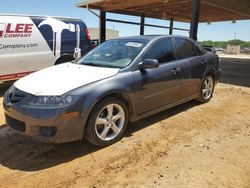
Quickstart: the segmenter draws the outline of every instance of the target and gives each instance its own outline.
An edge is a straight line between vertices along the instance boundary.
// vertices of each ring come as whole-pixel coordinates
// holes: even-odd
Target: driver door
[[[156,109],[162,107],[166,105],[174,102],[180,99],[181,83],[180,79],[181,79],[180,71],[181,71],[179,62],[175,59],[175,53],[172,40],[169,38],[165,39],[162,39],[156,42],[148,51],[143,58],[142,61],[145,59],[157,59],[160,64],[158,68],[151,69],[137,70],[133,72],[134,77],[137,82],[137,88],[135,93],[137,101],[137,114],[139,115]]]

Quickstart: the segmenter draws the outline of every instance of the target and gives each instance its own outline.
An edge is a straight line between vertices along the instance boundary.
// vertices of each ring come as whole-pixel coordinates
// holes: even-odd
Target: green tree
[[[240,45],[242,47],[250,47],[250,41],[244,41],[237,39],[233,40],[225,41],[211,41],[211,40],[199,42],[203,45],[206,46],[210,46],[222,48],[226,48],[228,44],[233,45]]]

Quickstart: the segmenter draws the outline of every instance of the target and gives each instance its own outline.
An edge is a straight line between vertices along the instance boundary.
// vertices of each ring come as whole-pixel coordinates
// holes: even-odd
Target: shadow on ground
[[[226,58],[222,58],[221,66],[222,72],[220,80],[221,83],[224,83],[234,85],[242,86],[246,87],[250,87],[250,59],[244,59]]]
[[[27,171],[33,171],[40,170],[52,167],[75,159],[89,154],[97,150],[101,150],[102,148],[95,147],[86,141],[81,141],[63,144],[53,145],[46,144],[33,141],[20,135],[11,133],[6,125],[2,125],[0,128],[0,164],[11,169]],[[200,104],[196,102],[192,101],[160,113],[137,122],[130,125],[125,133],[125,137],[133,136],[133,133],[140,130],[145,128],[155,123],[173,116],[179,113],[187,110]]]

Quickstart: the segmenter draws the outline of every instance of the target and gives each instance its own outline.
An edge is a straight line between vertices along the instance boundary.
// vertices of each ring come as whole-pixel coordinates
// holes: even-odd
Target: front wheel
[[[97,104],[94,108],[90,115],[85,132],[85,136],[88,141],[97,146],[107,146],[112,144],[119,140],[123,135],[123,134],[126,129],[128,122],[128,111],[127,107],[124,103],[119,100],[111,98],[103,101]]]
[[[210,100],[213,96],[214,88],[214,79],[211,75],[207,75],[209,76],[206,76],[202,83],[200,90],[200,95],[198,99],[196,100],[203,103],[210,101]]]

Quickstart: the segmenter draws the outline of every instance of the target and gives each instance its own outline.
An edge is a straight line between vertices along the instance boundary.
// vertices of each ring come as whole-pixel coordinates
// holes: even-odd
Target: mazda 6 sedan
[[[165,110],[194,99],[202,102],[207,102],[212,98],[215,85],[219,78],[220,72],[218,55],[212,53],[208,53],[196,42],[189,38],[178,36],[138,36],[109,40],[91,51],[83,57],[76,61],[63,64],[41,70],[25,77],[16,82],[5,94],[3,103],[5,112],[6,122],[9,126],[18,132],[42,142],[57,143],[76,141],[85,138],[94,145],[105,146],[112,144],[121,139],[129,123]]]

